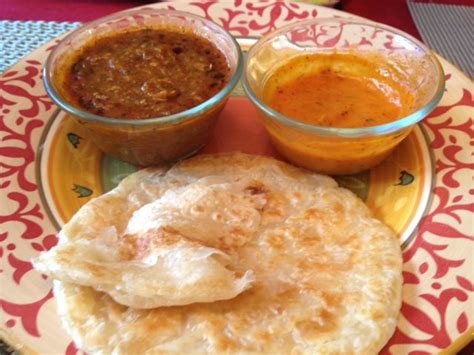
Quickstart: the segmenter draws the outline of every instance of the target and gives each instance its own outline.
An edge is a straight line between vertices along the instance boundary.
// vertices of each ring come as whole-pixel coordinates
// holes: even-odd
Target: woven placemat
[[[4,72],[13,65],[20,59],[49,41],[66,32],[78,27],[82,24],[78,22],[71,23],[69,22],[37,21],[18,21],[0,20],[0,73]]]
[[[407,3],[411,14],[424,43],[462,69],[466,74],[472,78],[474,77],[474,48],[473,44],[474,38],[472,28],[474,21],[474,6],[465,6],[418,2],[415,0],[409,0]]]

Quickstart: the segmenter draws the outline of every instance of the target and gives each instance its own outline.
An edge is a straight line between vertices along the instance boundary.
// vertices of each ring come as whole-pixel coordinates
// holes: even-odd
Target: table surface
[[[0,19],[9,20],[64,21],[73,22],[77,21],[87,22],[112,13],[118,11],[150,3],[157,2],[146,0],[110,0],[104,1],[88,0],[0,0]],[[398,28],[420,39],[420,35],[413,21],[407,6],[407,0],[392,0],[388,1],[372,0],[341,0],[336,7],[341,10]],[[416,0],[421,2],[425,2],[464,5],[473,5],[473,0]]]
[[[104,1],[88,0],[0,0],[0,19],[9,20],[30,20],[82,22],[87,22],[112,13],[118,11],[149,3],[157,2],[155,1],[133,0],[110,0]],[[421,38],[411,17],[405,0],[392,0],[388,1],[372,0],[343,0],[336,6],[341,10],[379,22],[393,26],[403,30],[418,38]],[[457,0],[456,3],[468,2],[472,2],[469,0]],[[453,0],[443,0],[445,3]]]

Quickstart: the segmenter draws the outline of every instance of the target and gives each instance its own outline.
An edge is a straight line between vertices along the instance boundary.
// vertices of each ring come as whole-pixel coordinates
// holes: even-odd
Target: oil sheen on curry
[[[395,72],[391,72],[389,67],[375,66],[373,60],[368,61],[362,55],[338,53],[330,54],[312,54],[293,58],[273,72],[264,88],[264,100],[271,108],[289,117],[308,124],[327,127],[348,128],[356,128],[380,125],[391,122],[403,117],[413,109],[414,95],[398,80]]]
[[[64,95],[76,106],[90,113],[112,118],[133,119],[142,119],[160,117],[181,112],[196,106],[212,97],[226,85],[230,71],[226,58],[217,47],[206,39],[192,33],[175,30],[146,28],[138,30],[118,33],[97,39],[88,44],[70,60],[62,76]]]

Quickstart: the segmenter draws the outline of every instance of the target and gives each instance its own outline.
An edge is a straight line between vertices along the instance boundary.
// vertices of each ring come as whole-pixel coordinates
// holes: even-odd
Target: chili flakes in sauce
[[[212,97],[227,84],[230,73],[228,62],[219,49],[206,39],[195,34],[164,29],[143,29],[135,31],[120,33],[98,39],[85,46],[83,50],[72,60],[64,79],[64,91],[73,104],[91,113],[113,118],[142,119],[164,116],[181,112],[194,107]]]

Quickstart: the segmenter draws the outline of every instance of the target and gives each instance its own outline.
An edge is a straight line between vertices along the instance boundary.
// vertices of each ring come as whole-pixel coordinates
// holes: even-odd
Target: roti
[[[203,155],[166,167],[144,169],[124,179],[117,188],[83,206],[61,232],[59,245],[34,261],[35,267],[54,278],[54,292],[63,323],[79,348],[90,353],[184,353],[280,353],[305,354],[328,353],[378,353],[394,332],[401,303],[401,253],[399,243],[393,231],[375,218],[360,199],[328,177],[303,170],[271,158],[235,153],[231,154]]]

